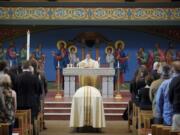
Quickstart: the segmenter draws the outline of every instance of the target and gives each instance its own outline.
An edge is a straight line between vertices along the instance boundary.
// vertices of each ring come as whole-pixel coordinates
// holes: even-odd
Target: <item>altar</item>
[[[89,76],[100,76],[102,77],[101,88],[102,88],[101,91],[100,91],[103,97],[113,97],[114,91],[114,81],[115,69],[113,68],[85,68],[73,67],[63,68],[64,82],[64,96],[67,97],[72,97],[74,94],[76,89],[75,84],[75,77],[78,76],[82,75]]]

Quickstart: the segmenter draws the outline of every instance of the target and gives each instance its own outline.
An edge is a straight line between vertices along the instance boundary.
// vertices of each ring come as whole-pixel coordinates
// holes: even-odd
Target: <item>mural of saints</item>
[[[20,62],[20,64],[23,64],[26,60],[27,56],[27,52],[26,45],[25,43],[20,50],[19,58]]]
[[[72,45],[68,47],[69,55],[69,64],[72,64],[72,66],[76,66],[76,65],[78,61],[77,62],[78,59],[76,55],[77,51],[77,47],[73,45]]]
[[[148,61],[148,55],[144,50],[144,48],[139,48],[138,53],[137,51],[137,56],[138,64],[141,65],[147,65]]]
[[[38,64],[39,68],[40,69],[42,70],[40,71],[44,71],[45,59],[46,55],[45,57],[45,54],[43,54],[42,49],[42,44],[39,44],[35,49],[33,53],[31,55],[31,59],[33,59],[37,60],[39,65]]]
[[[0,43],[0,61],[1,61],[5,60],[6,52],[6,51],[3,47],[2,43]]]
[[[56,52],[52,51],[52,55],[54,59],[54,67],[57,71],[58,65],[60,69],[60,78],[61,82],[60,82],[63,86],[63,77],[62,72],[63,68],[67,67],[68,62],[69,64],[68,52],[66,48],[67,48],[67,45],[65,41],[61,40],[57,42],[57,50]]]
[[[155,44],[155,48],[153,52],[154,62],[164,62],[165,60],[165,56],[163,51],[160,47],[160,45],[161,44],[157,43]]]
[[[7,49],[7,54],[6,52],[7,59],[9,63],[9,65],[10,67],[16,65],[17,63],[17,57],[18,55],[16,51],[15,44],[12,42],[10,42],[9,47]]]
[[[115,59],[114,58],[114,48],[112,46],[108,46],[105,48],[106,58],[106,62],[108,65],[108,67],[113,68],[114,66]]]
[[[34,52],[34,56],[37,61],[41,59],[42,53],[42,45],[40,43],[39,46],[36,47]]]
[[[124,72],[125,74],[128,69],[128,63],[129,55],[126,54],[124,50],[125,46],[124,42],[120,40],[119,40],[115,42],[115,55],[114,53],[115,59],[115,60],[116,76],[117,74],[116,79],[117,84],[123,84],[124,82]]]

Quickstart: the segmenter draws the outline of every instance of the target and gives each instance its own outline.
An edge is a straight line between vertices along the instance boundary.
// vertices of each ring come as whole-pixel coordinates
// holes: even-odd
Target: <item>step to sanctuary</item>
[[[55,92],[49,92],[45,100],[44,107],[44,114],[45,120],[68,120],[70,119],[71,105],[72,98],[70,97],[64,97],[60,99],[57,100],[53,97],[55,97]],[[122,116],[125,110],[128,105],[128,102],[130,98],[130,96],[129,92],[125,91],[123,92],[121,92],[123,97],[121,100],[117,100],[114,98],[103,98],[103,102],[105,115],[105,119],[108,120],[122,120]]]

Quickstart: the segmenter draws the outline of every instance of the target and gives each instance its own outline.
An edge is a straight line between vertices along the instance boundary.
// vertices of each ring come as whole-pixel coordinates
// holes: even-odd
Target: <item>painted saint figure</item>
[[[108,48],[107,46],[105,50],[106,56],[106,62],[108,65],[108,67],[113,68],[114,68],[114,63],[115,61],[114,56],[113,52],[114,54],[114,48],[112,46],[108,46]]]
[[[125,83],[124,82],[124,74],[128,69],[128,63],[129,55],[126,54],[124,50],[124,48],[125,46],[123,41],[119,40],[117,42],[116,40],[115,47],[115,68],[117,69],[116,72],[117,72],[116,81],[118,85],[121,84]]]
[[[31,60],[34,59],[37,61],[38,61],[38,65],[42,72],[43,70],[44,72],[45,58],[45,54],[43,54],[42,49],[42,44],[39,44],[35,49],[33,53],[31,54],[30,58]]]
[[[137,56],[138,64],[141,65],[147,65],[148,61],[148,55],[149,54],[145,53],[144,48],[139,48],[138,53],[137,51]]]
[[[160,47],[160,45],[161,44],[157,43],[155,44],[155,48],[153,52],[154,54],[154,62],[164,62],[165,60],[164,52],[163,51]]]
[[[167,64],[172,64],[173,60],[173,54],[172,50],[169,49],[166,51],[165,58]]]
[[[6,55],[9,62],[9,65],[10,67],[17,64],[17,57],[18,55],[16,51],[15,44],[12,42],[11,41],[7,50],[7,54]]]
[[[20,51],[19,60],[20,60],[20,64],[23,64],[26,60],[27,56],[27,52],[26,45],[23,45],[23,46]]]
[[[52,55],[54,58],[54,66],[56,70],[56,72],[57,73],[57,68],[61,69],[60,70],[60,85],[61,83],[63,88],[63,77],[62,72],[63,68],[67,67],[67,65],[69,62],[68,53],[66,49],[67,45],[65,41],[60,40],[60,41],[57,42],[57,49],[58,49],[55,53],[53,50]],[[58,73],[57,75],[56,73],[56,77],[57,79]]]
[[[5,59],[5,57],[6,51],[3,47],[1,42],[0,44],[0,61],[6,60]]]
[[[34,55],[34,56],[37,61],[41,59],[42,53],[42,45],[40,44],[39,46],[35,48]]]
[[[69,64],[72,64],[72,66],[76,66],[77,62],[77,56],[76,55],[77,51],[77,47],[76,47],[73,45],[72,45],[68,48],[69,52]]]

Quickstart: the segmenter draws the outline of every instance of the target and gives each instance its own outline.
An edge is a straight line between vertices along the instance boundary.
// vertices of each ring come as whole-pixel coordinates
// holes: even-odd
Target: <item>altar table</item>
[[[102,78],[102,83],[101,81],[102,88],[101,92],[103,97],[113,97],[114,91],[114,81],[115,69],[113,68],[84,68],[73,67],[69,68],[65,68],[63,69],[64,81],[64,96],[67,97],[72,97],[74,95],[75,91],[75,77],[78,76],[82,75],[87,76],[101,76]]]

